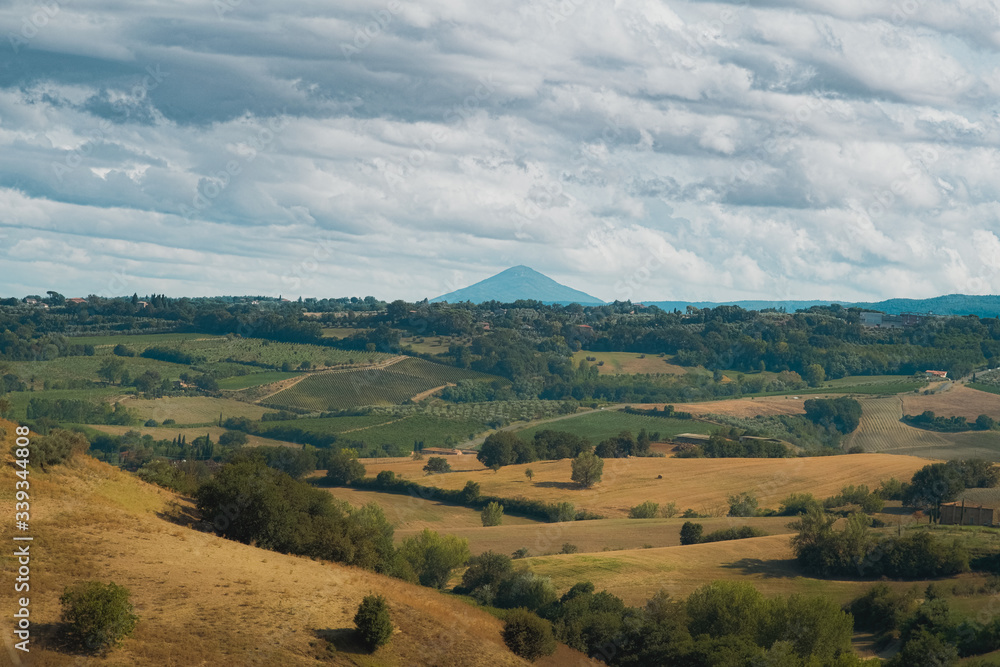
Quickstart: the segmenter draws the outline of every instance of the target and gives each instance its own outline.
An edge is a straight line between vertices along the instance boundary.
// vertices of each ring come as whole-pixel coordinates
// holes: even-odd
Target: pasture
[[[676,502],[679,510],[690,509],[708,516],[724,516],[728,509],[728,496],[743,492],[755,493],[764,508],[777,508],[781,500],[791,493],[811,493],[820,498],[836,495],[847,484],[866,484],[873,488],[882,480],[893,477],[906,481],[930,460],[915,457],[885,454],[858,454],[825,457],[781,459],[704,459],[638,458],[605,460],[602,482],[590,489],[583,489],[571,481],[571,461],[567,459],[506,466],[495,472],[487,469],[471,455],[447,457],[454,472],[425,477],[422,468],[425,462],[402,459],[366,460],[367,474],[374,477],[380,470],[389,470],[425,485],[459,490],[470,480],[478,482],[484,495],[530,498],[548,503],[571,502],[578,508],[596,512],[608,518],[625,517],[631,507],[648,500],[662,504]],[[533,469],[534,477],[531,482],[524,476],[527,468]]]
[[[573,366],[577,367],[582,360],[597,367],[599,375],[650,374],[660,374],[683,375],[697,369],[689,367],[683,367],[672,363],[673,357],[669,355],[644,354],[627,352],[597,352],[581,350],[573,354],[572,359]],[[590,357],[594,361],[587,361]]]
[[[396,445],[411,449],[415,441],[423,441],[426,447],[457,446],[463,444],[476,434],[486,429],[485,425],[475,420],[439,418],[423,414],[414,414],[399,416],[379,414],[357,417],[338,417],[318,419],[301,419],[290,421],[267,422],[263,425],[264,431],[286,428],[297,428],[311,433],[326,434],[336,434],[344,441],[363,443],[367,446]]]
[[[270,371],[265,372],[253,373],[246,375],[229,377],[218,381],[220,389],[226,391],[237,391],[259,386],[266,385],[299,377],[301,373],[292,372]]]
[[[656,408],[661,409],[667,405],[673,405],[674,409],[678,411],[688,412],[694,415],[714,414],[750,418],[760,415],[804,415],[804,398],[784,395],[756,398],[727,399],[706,402],[666,404],[662,403],[648,404],[635,404],[634,407],[644,409]]]
[[[681,433],[710,433],[717,425],[699,421],[628,414],[618,410],[598,410],[593,412],[565,418],[557,418],[516,431],[516,435],[525,439],[533,438],[535,433],[542,430],[550,430],[563,431],[587,438],[594,444],[627,430],[636,436],[643,427],[650,433],[659,432],[661,439],[667,439]]]
[[[153,399],[136,399],[132,398],[121,401],[121,406],[136,410],[143,421],[151,419],[161,423],[167,419],[173,419],[178,425],[197,424],[218,424],[220,417],[224,420],[230,417],[244,417],[258,421],[264,413],[269,411],[263,407],[230,399],[201,396],[190,397],[165,397]]]

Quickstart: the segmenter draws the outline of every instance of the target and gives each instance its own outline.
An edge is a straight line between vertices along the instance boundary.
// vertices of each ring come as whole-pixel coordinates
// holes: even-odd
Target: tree
[[[728,516],[737,517],[750,517],[755,516],[758,508],[758,500],[753,494],[746,492],[727,497],[730,507]]]
[[[113,384],[119,380],[125,371],[125,361],[118,357],[109,357],[103,361],[97,372],[99,378],[103,380],[109,384]]]
[[[687,521],[682,526],[680,533],[680,541],[681,545],[697,544],[701,541],[703,532],[703,525],[689,521]]]
[[[470,505],[478,501],[481,495],[481,491],[480,484],[474,481],[468,480],[462,490],[462,499],[464,504]]]
[[[476,458],[485,466],[491,468],[514,464],[517,460],[517,451],[523,447],[523,442],[515,435],[509,431],[497,431],[486,438]]]
[[[430,457],[423,469],[427,474],[444,473],[451,471],[451,467],[447,460],[443,457]]]
[[[132,633],[139,619],[133,612],[129,590],[112,582],[105,584],[98,581],[86,581],[67,587],[60,598],[63,621],[69,624],[69,633],[82,645],[93,651],[100,651],[115,646]]]
[[[581,452],[572,462],[571,466],[572,468],[571,479],[585,488],[589,488],[600,481],[602,477],[604,462],[600,457],[590,452]]]
[[[373,651],[389,642],[394,631],[390,616],[388,604],[384,596],[371,594],[365,597],[359,606],[354,619],[355,624],[362,642],[369,651]]]
[[[507,613],[504,626],[503,635],[504,642],[511,651],[526,660],[533,661],[540,657],[553,654],[556,649],[556,643],[552,633],[552,628],[549,622],[524,609],[516,609]]]
[[[525,471],[525,475],[529,482],[533,480],[534,474],[533,470],[531,468],[527,468]]]
[[[659,508],[659,504],[651,501],[645,501],[639,505],[632,507],[629,512],[629,518],[638,519],[656,518]]]
[[[498,526],[502,524],[504,510],[503,506],[496,502],[491,502],[481,511],[481,519],[484,527]]]
[[[937,516],[939,506],[943,502],[953,501],[965,487],[963,476],[957,466],[949,463],[930,464],[917,471],[913,476],[909,487],[904,498],[905,505],[931,511],[933,516]]]
[[[804,378],[810,387],[818,387],[825,381],[826,377],[824,368],[819,364],[812,364],[807,366],[804,373]]]
[[[461,586],[463,591],[471,593],[488,585],[492,590],[494,595],[499,584],[513,569],[511,556],[488,551],[480,555],[472,557],[469,561],[467,569],[463,575]]]
[[[448,581],[454,569],[464,564],[471,556],[467,540],[450,535],[443,536],[426,528],[420,535],[405,539],[399,549],[401,556],[411,567],[421,585],[439,588],[443,588]]]
[[[357,451],[345,448],[333,454],[330,458],[326,478],[330,483],[340,486],[345,486],[364,477],[366,471],[364,465],[357,460]]]

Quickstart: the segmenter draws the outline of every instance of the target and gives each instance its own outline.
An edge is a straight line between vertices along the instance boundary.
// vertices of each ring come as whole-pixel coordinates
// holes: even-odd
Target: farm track
[[[456,386],[456,383],[446,383],[446,384],[424,391],[412,396],[410,400],[416,403],[432,395],[437,392],[442,390],[447,387],[452,386]]]

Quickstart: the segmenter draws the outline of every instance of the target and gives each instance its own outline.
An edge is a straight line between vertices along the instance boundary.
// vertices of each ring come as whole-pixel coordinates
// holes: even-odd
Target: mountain
[[[925,299],[915,299],[895,298],[877,302],[854,302],[831,300],[801,301],[736,301],[714,302],[677,301],[643,302],[646,306],[656,306],[667,311],[679,310],[684,311],[689,304],[699,309],[712,308],[723,305],[734,305],[749,310],[759,310],[768,308],[783,309],[790,313],[816,305],[839,304],[846,308],[853,307],[883,312],[887,314],[900,314],[905,312],[922,313],[931,313],[937,315],[976,315],[980,317],[1000,317],[1000,296],[992,295],[970,295],[952,294]]]
[[[575,303],[588,306],[603,305],[604,302],[590,295],[563,285],[540,273],[526,266],[520,265],[508,269],[475,284],[432,299],[431,302],[460,302],[469,301],[476,303],[493,300],[505,303],[509,303],[519,300],[535,300],[548,304],[566,304]]]

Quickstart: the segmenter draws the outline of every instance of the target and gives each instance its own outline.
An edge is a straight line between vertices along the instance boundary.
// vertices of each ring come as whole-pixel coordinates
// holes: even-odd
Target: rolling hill
[[[475,303],[494,301],[508,303],[520,300],[536,300],[546,304],[564,304],[576,303],[587,306],[604,305],[603,301],[590,295],[563,285],[540,273],[526,266],[518,265],[472,285],[432,299],[431,302],[449,302],[453,303],[469,301]]]

